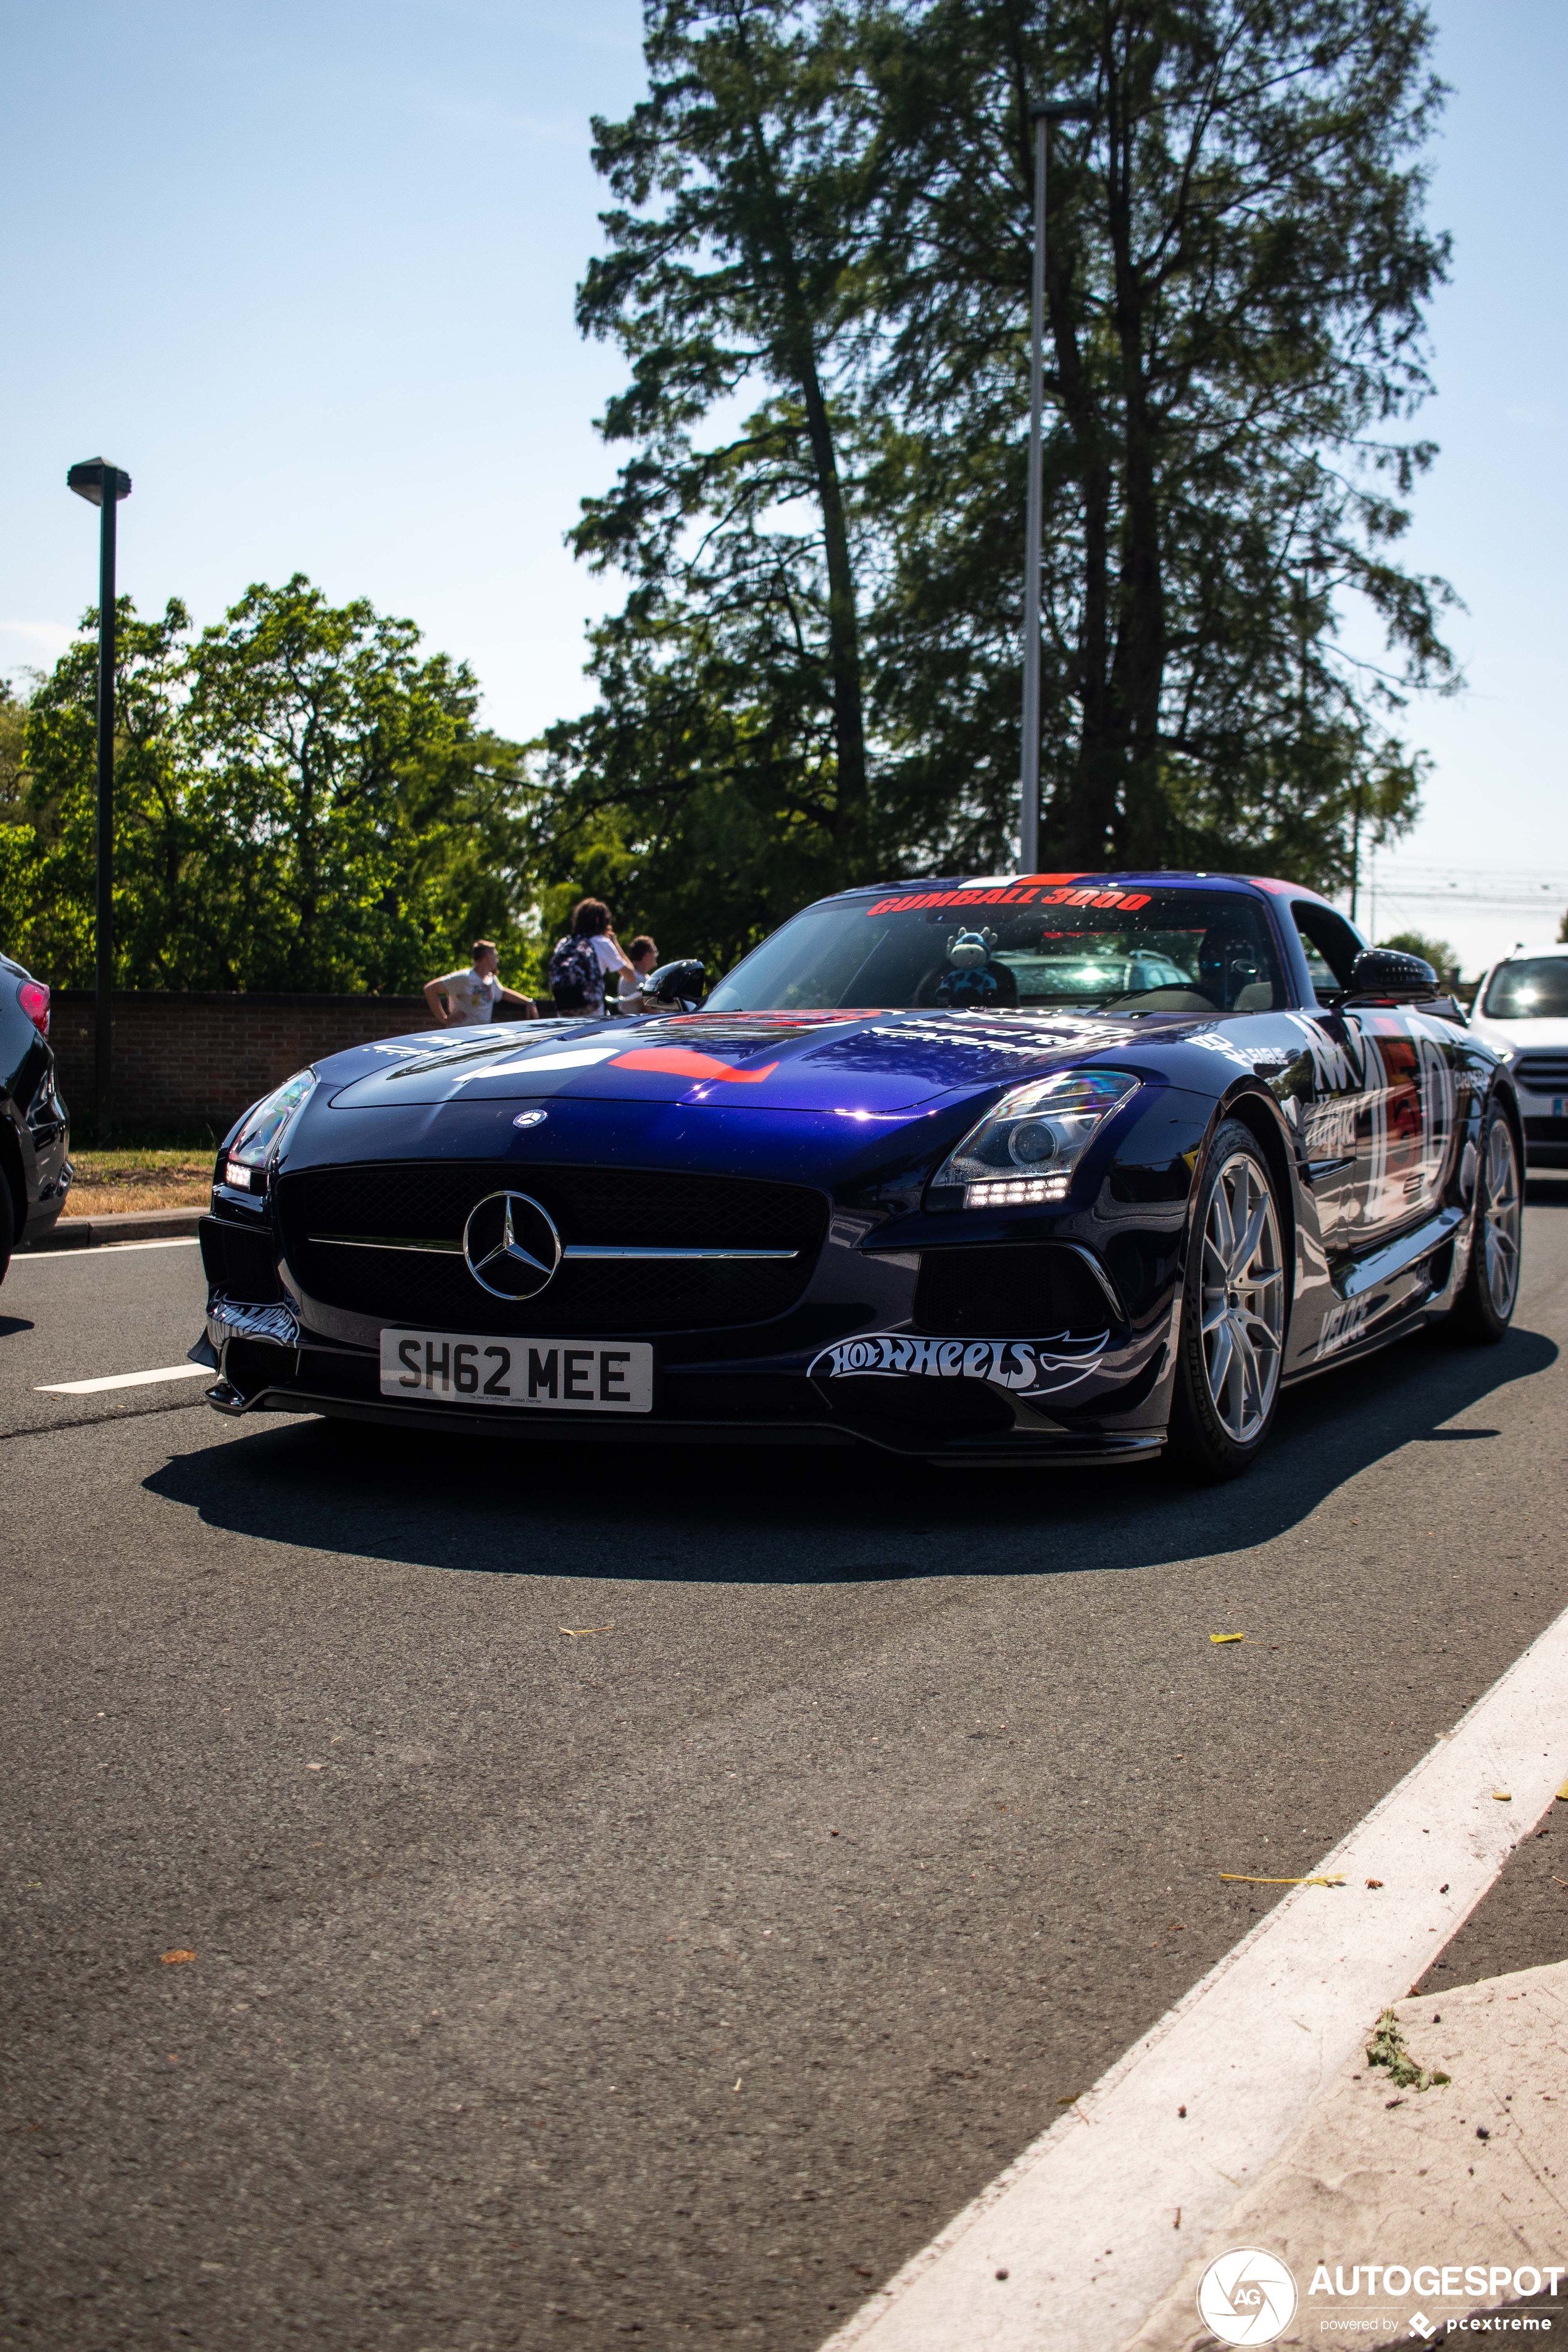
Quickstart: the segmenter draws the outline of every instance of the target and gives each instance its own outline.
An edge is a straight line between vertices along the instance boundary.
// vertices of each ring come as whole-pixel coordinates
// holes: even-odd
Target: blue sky
[[[614,595],[573,563],[562,542],[579,499],[612,470],[590,421],[620,373],[615,353],[575,336],[572,290],[598,238],[588,116],[626,111],[641,89],[638,10],[626,0],[576,0],[569,9],[501,0],[145,1],[1,1],[0,154],[9,348],[0,387],[0,675],[53,659],[95,589],[94,516],[63,489],[67,464],[102,450],[135,477],[122,527],[121,583],[147,611],[178,592],[205,622],[251,582],[305,570],[336,600],[363,592],[476,667],[493,725],[521,735],[583,704],[582,625]],[[1425,820],[1409,847],[1380,866],[1378,923],[1436,924],[1472,963],[1520,936],[1552,931],[1568,898],[1568,812],[1562,731],[1568,344],[1561,244],[1567,174],[1568,15],[1557,0],[1450,0],[1438,9],[1441,70],[1456,88],[1436,152],[1432,215],[1456,235],[1454,278],[1433,314],[1438,395],[1422,419],[1443,450],[1420,494],[1410,559],[1453,580],[1468,607],[1451,627],[1470,682],[1461,699],[1416,706],[1406,729],[1435,758]]]

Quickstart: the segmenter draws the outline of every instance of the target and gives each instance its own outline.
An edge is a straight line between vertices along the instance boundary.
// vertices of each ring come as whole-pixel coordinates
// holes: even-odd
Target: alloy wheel
[[[1502,1323],[1511,1315],[1519,1277],[1521,1203],[1516,1152],[1512,1134],[1504,1118],[1499,1116],[1491,1129],[1487,1146],[1482,1238],[1485,1278],[1495,1313]]]
[[[1201,1281],[1203,1348],[1209,1394],[1227,1434],[1237,1444],[1250,1444],[1266,1423],[1279,1379],[1284,1323],[1284,1275],[1278,1219],[1271,1193],[1258,1162],[1245,1152],[1237,1152],[1221,1166],[1211,1194],[1205,1222]]]

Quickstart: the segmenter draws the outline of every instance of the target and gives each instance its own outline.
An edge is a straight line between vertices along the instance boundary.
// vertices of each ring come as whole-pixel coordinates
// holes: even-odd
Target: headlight
[[[315,1072],[307,1069],[295,1075],[252,1108],[226,1155],[224,1181],[240,1190],[264,1190],[266,1165],[277,1156],[289,1129],[295,1123],[316,1087]]]
[[[1123,1073],[1090,1070],[1063,1073],[1012,1090],[963,1138],[935,1175],[935,1186],[963,1186],[965,1208],[1034,1204],[1065,1198],[1076,1166],[1094,1133],[1137,1089],[1139,1081]]]

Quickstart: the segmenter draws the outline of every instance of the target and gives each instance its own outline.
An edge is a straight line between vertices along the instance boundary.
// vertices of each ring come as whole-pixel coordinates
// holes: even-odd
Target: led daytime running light
[[[225,1181],[239,1189],[264,1190],[266,1166],[279,1156],[284,1140],[313,1094],[317,1082],[315,1073],[309,1069],[297,1073],[253,1107],[224,1155]]]
[[[1141,1081],[1125,1072],[1075,1069],[1011,1089],[960,1142],[936,1174],[935,1187],[963,1187],[966,1208],[1032,1206],[1067,1199],[1077,1165],[1090,1140],[1110,1117],[1132,1097]]]

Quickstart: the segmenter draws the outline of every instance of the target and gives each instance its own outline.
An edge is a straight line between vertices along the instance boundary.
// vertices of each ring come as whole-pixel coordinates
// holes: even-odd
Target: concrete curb
[[[1335,2340],[1418,2341],[1423,2330],[1445,2336],[1510,2293],[1536,2303],[1553,2263],[1546,2308],[1554,2304],[1568,2251],[1561,2247],[1568,2146],[1568,1960],[1392,2004],[1411,2060],[1437,2075],[1424,2093],[1367,2065],[1364,2045],[1330,2077],[1301,2127],[1195,2250],[1184,2273],[1122,2352],[1210,2352],[1218,2340],[1198,2316],[1195,2293],[1210,2262],[1234,2249],[1264,2249],[1291,2267],[1300,2298],[1293,2318],[1270,2339],[1281,2352]],[[1401,2273],[1405,2293],[1390,2295],[1378,2283],[1390,2261]],[[1268,2066],[1267,2049],[1245,2053],[1247,2063]]]
[[[50,1229],[20,1245],[18,1255],[87,1248],[127,1242],[194,1237],[206,1210],[177,1208],[91,1217],[60,1217]]]

